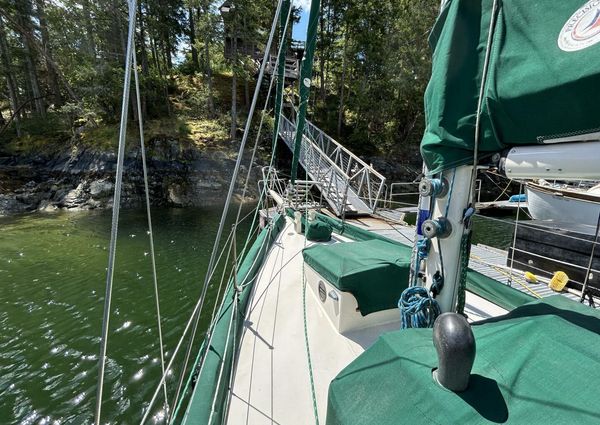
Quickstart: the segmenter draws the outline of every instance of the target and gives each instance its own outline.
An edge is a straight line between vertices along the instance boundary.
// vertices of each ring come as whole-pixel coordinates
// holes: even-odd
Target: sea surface
[[[111,220],[111,211],[96,212],[70,212],[29,214],[0,219],[0,424],[92,424],[97,388],[99,347],[102,322]],[[145,211],[124,210],[121,214],[114,280],[102,418],[102,423],[121,424],[138,424],[161,376],[156,313]],[[159,291],[165,349],[169,359],[200,293],[221,212],[220,208],[198,209],[159,209],[153,211],[153,218]],[[206,330],[212,310],[207,307],[202,316],[200,331]],[[161,423],[161,401],[153,410],[153,419],[148,423]],[[213,307],[218,280],[208,292],[208,306]],[[176,367],[168,382],[173,393],[180,370]],[[248,231],[249,219],[239,229],[239,247]]]
[[[97,388],[98,363],[111,219],[111,211],[84,212],[36,213],[0,219],[0,424],[84,424],[92,422]],[[121,424],[138,424],[160,378],[158,339],[145,211],[123,210],[120,218],[105,384],[102,423]],[[165,348],[169,359],[199,295],[221,212],[220,208],[153,210],[157,268]],[[511,241],[513,225],[476,216],[474,242],[506,248]],[[207,307],[202,317],[199,337],[207,327],[218,285],[217,281],[209,290]],[[152,411],[153,423],[162,423],[160,401]],[[248,219],[239,229],[239,247],[250,226]],[[172,394],[180,370],[176,368],[168,380]]]

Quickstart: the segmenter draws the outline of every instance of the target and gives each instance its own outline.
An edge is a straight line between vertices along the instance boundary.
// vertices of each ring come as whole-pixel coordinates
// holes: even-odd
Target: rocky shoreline
[[[74,146],[68,151],[58,153],[0,157],[0,216],[36,211],[75,210],[103,209],[112,207],[113,199],[116,156],[115,152],[105,152]],[[179,207],[212,205],[222,203],[227,192],[237,153],[233,150],[199,149],[191,145],[184,145],[176,140],[155,139],[149,142],[147,155],[150,197],[153,205]],[[144,188],[140,149],[130,149],[125,157],[121,203],[123,207],[136,207],[144,204]],[[255,181],[250,186],[249,196],[255,196],[257,175],[253,175]],[[241,175],[246,176],[243,169]]]
[[[112,207],[117,153],[73,145],[60,151],[14,156],[0,156],[0,216],[40,211],[108,209]],[[176,139],[156,138],[147,142],[147,155],[150,198],[153,206],[176,207],[198,207],[221,204],[225,198],[237,156],[237,145],[201,149],[190,143],[184,143]],[[141,207],[144,203],[143,173],[139,146],[127,151],[124,166],[121,206],[125,208]],[[418,160],[400,162],[388,157],[372,157],[364,159],[387,178],[387,182],[410,182],[419,176],[421,166]],[[254,168],[247,196],[251,198],[257,197],[257,182],[260,178],[259,166]],[[289,168],[291,161],[291,154],[285,147],[279,147],[278,167]],[[247,170],[243,165],[240,175],[245,178]],[[241,187],[244,181],[239,181],[237,186]]]

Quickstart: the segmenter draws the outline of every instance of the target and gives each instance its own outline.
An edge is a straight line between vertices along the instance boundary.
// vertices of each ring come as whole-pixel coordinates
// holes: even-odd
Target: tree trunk
[[[36,113],[39,117],[44,118],[46,117],[46,112],[39,84],[35,63],[30,46],[25,37],[24,37],[24,55],[26,68],[29,80],[29,86],[31,90],[31,97],[35,99],[34,104]]]
[[[45,8],[44,0],[36,0],[37,13],[42,41],[42,47],[45,52],[46,67],[48,75],[48,85],[53,95],[52,97],[55,107],[59,107],[64,104],[60,89],[59,78],[55,70],[52,66],[53,58],[48,29],[46,20],[44,6]]]
[[[173,66],[171,51],[171,46],[169,34],[166,30],[164,33],[164,39],[163,43],[165,59],[166,59],[167,69],[170,70],[174,67]]]
[[[140,0],[138,3],[138,18],[139,26],[140,30],[139,41],[138,45],[140,49],[142,76],[149,76],[149,69],[148,56],[146,44],[146,37],[144,23],[144,18],[142,6],[142,2]],[[146,91],[142,90],[140,94],[142,106],[141,104],[142,117],[147,116],[147,100]]]
[[[196,47],[196,39],[195,22],[193,10],[190,6],[188,9],[189,25],[189,37],[191,49],[192,62],[194,71],[197,71],[199,68],[198,51]]]
[[[342,69],[342,73],[340,89],[338,113],[337,134],[338,139],[341,135],[343,123],[344,115],[344,98],[345,82],[347,66],[347,53],[348,37],[345,32],[344,39],[343,58]]]
[[[153,62],[159,73],[160,74],[162,74],[161,66],[160,64],[160,60],[157,47],[157,43],[154,37],[152,35],[150,38],[150,45],[152,53]]]
[[[250,95],[249,84],[248,80],[247,75],[244,75],[244,105],[247,111],[250,105]],[[248,33],[246,17],[244,17],[243,24],[243,35],[242,35],[244,42],[244,55],[248,54],[247,53]],[[254,48],[252,47],[251,51],[254,52]]]
[[[12,63],[8,47],[5,28],[4,27],[4,22],[0,16],[0,61],[7,85],[10,104],[13,114],[15,114],[15,125],[17,136],[21,137],[20,119],[20,115],[17,111],[19,103],[17,87],[15,79],[12,70]]]
[[[204,43],[205,59],[204,61],[205,71],[208,87],[208,98],[207,100],[208,104],[208,108],[210,116],[214,116],[215,112],[213,94],[212,70],[210,56],[210,36],[209,31],[206,31],[204,38]],[[208,17],[209,11],[207,6],[206,11]]]
[[[237,30],[234,23],[232,42],[232,71],[231,104],[231,122],[230,137],[233,142],[236,138],[237,124],[237,80],[236,76],[237,60]]]
[[[45,51],[32,34],[31,30],[29,30],[20,23],[10,17],[11,16],[0,6],[0,13],[6,20],[11,28],[21,36],[26,38],[37,51],[41,55],[45,58],[46,62],[51,66],[59,78],[72,100],[80,104],[81,102],[64,76],[55,62],[51,58],[47,56]]]
[[[89,0],[82,0],[82,8],[84,20],[84,24],[86,32],[86,37],[85,44],[87,53],[91,57],[94,62],[96,62],[96,45],[95,40],[94,29],[91,16],[91,5]]]
[[[321,44],[319,65],[320,83],[320,96],[322,101],[325,102],[325,82],[324,78],[325,74],[324,69],[325,71],[325,39],[324,34],[325,36],[324,25],[324,13],[323,16],[320,20],[320,34]]]
[[[146,36],[144,22],[144,18],[141,0],[138,4],[138,18],[140,30],[139,43],[140,50],[141,56],[141,60],[142,74],[146,76],[149,74],[149,65],[147,49],[146,44]]]
[[[24,30],[20,35],[23,45],[23,55],[28,76],[29,84],[31,91],[31,97],[35,99],[34,104],[37,116],[45,119],[46,113],[45,107],[40,88],[35,63],[35,57],[33,52],[34,48],[30,39],[25,33],[33,33],[33,29],[31,23],[31,19],[32,9],[30,0],[23,0],[17,3],[17,11],[19,23]]]

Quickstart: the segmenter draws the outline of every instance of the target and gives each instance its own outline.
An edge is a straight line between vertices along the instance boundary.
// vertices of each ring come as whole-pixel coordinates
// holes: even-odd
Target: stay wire
[[[142,164],[144,185],[149,239],[150,245],[150,251],[153,281],[159,341],[161,368],[162,374],[165,374],[164,348],[162,328],[162,322],[160,310],[160,301],[156,266],[154,238],[152,221],[147,166],[146,155],[145,151],[143,117],[141,105],[139,80],[137,64],[136,52],[134,48],[132,52],[133,58],[133,69],[135,86],[140,142]],[[165,412],[168,416],[169,406],[167,392],[166,381],[163,384],[165,407]]]
[[[129,14],[126,63],[125,65],[124,86],[122,102],[118,151],[111,227],[111,236],[109,246],[109,255],[106,278],[106,285],[103,316],[101,341],[100,346],[98,380],[94,424],[100,425],[103,390],[109,327],[116,251],[121,194],[127,125],[130,89],[131,77],[132,52],[134,43],[136,16],[136,0],[128,0]]]
[[[218,306],[220,307],[225,300],[225,298],[221,299],[221,295],[225,276],[227,270],[224,266],[221,275],[220,281],[211,316],[211,322],[208,329],[205,340],[209,338],[213,331],[216,322],[216,318],[215,314]],[[223,264],[228,264],[232,246],[231,239],[233,235],[233,231],[230,231],[229,235],[221,251],[216,263],[219,264],[224,253],[227,249],[227,255]],[[180,399],[175,401],[174,405],[175,407],[171,417],[172,421],[177,418],[184,398],[180,396]],[[189,374],[188,378],[185,384],[184,388],[188,388],[195,374]],[[200,360],[201,351],[199,351],[195,359],[194,364],[198,364]],[[229,277],[231,279],[231,272]],[[172,355],[175,356],[176,352]]]
[[[258,76],[254,94],[247,118],[244,133],[241,141],[237,158],[226,198],[225,203],[212,250],[200,297],[200,308],[195,314],[192,330],[182,367],[180,377],[178,382],[175,400],[179,398],[184,379],[185,373],[190,357],[193,345],[209,284],[208,278],[212,271],[220,243],[223,230],[229,211],[229,209],[240,168],[251,124],[267,62],[281,9],[283,0],[278,0],[276,11],[272,23],[268,41],[265,47],[263,58]]]
[[[599,212],[597,221],[596,225],[595,234],[592,245],[590,257],[588,265],[586,271],[586,273],[583,284],[580,302],[583,303],[585,299],[586,294],[588,285],[588,282],[593,263],[595,250],[596,246],[598,242],[598,238],[600,231],[600,212]]]
[[[251,174],[252,168],[255,158],[263,126],[265,114],[269,103],[269,100],[275,79],[275,72],[273,72],[265,102],[261,115],[261,119],[255,140],[249,165],[241,198],[236,217],[236,224],[239,219],[244,202],[247,189]],[[283,30],[284,38],[287,33],[288,24],[290,19],[292,8],[289,7],[285,25]],[[282,48],[285,43],[280,43],[278,50],[277,58],[273,69],[277,69],[279,64],[279,60]],[[283,77],[285,80],[285,71]],[[278,128],[273,130],[277,132]]]
[[[474,189],[477,176],[477,168],[479,153],[479,149],[481,126],[481,113],[484,93],[487,81],[488,69],[489,68],[493,37],[497,16],[498,0],[494,0],[492,7],[490,25],[488,33],[487,43],[481,80],[481,85],[478,99],[474,139],[473,162],[473,167],[470,184],[471,200],[474,207],[475,203],[475,191]]]
[[[195,313],[199,309],[199,305],[197,302],[188,321],[173,353],[170,361],[166,369],[166,373],[161,378],[157,386],[141,423],[143,424],[147,418],[159,392],[161,386],[166,379],[167,373],[171,370],[173,362],[181,347],[189,329]],[[219,264],[223,255],[231,246],[230,241],[233,236],[233,232],[230,232],[222,248],[216,261],[217,266]],[[181,404],[181,400],[174,402],[177,407],[172,413],[172,417],[176,417]],[[216,303],[214,308],[213,306],[212,322],[209,328],[210,330],[214,325]],[[216,271],[216,267],[208,279],[211,281]],[[246,220],[250,216],[249,212],[240,222],[240,223]],[[220,292],[220,287],[217,295],[217,299],[219,298]],[[223,276],[221,279],[221,285],[223,281]],[[222,273],[226,273],[224,269]],[[228,261],[227,257],[226,264]]]
[[[253,149],[253,152],[248,169],[241,201],[238,209],[236,223],[240,215],[246,192],[254,159],[258,144],[264,120],[264,114],[268,106],[268,102],[273,85],[275,73],[272,73],[267,96],[262,112],[262,114],[258,132]],[[266,195],[266,182],[259,197],[258,205],[250,214],[254,213],[254,215],[250,230],[249,230],[241,253],[239,257],[241,259],[244,257],[250,241],[257,229],[256,225],[258,213],[263,199]],[[275,151],[273,149],[271,156],[266,180],[269,181],[272,170],[272,165],[274,161]],[[205,364],[205,356],[201,356],[200,361],[199,375],[201,375]],[[275,65],[275,69],[278,66],[282,45],[280,44]],[[287,27],[291,13],[291,7],[287,16],[284,34],[287,30]],[[209,339],[208,347],[212,338],[210,334]],[[241,284],[242,288],[247,285]]]
[[[237,217],[239,218],[244,201],[247,186],[249,181],[252,168],[264,120],[264,114],[268,106],[269,99],[275,79],[275,73],[273,73],[271,78],[268,92],[263,109],[258,131],[254,146],[252,155],[245,182],[244,189],[239,207],[238,208]],[[269,170],[267,174],[267,181],[270,179],[271,169],[274,159],[275,153],[275,148],[273,147],[269,166]],[[290,6],[285,24],[283,34],[286,34],[291,15],[292,8]],[[274,69],[278,67],[282,48],[284,43],[280,43]],[[244,256],[249,244],[250,238],[248,237],[245,242],[241,255],[242,257]],[[253,226],[256,222],[256,218],[259,210],[257,206],[253,222]],[[267,192],[259,194],[259,205],[265,193]],[[273,130],[278,132],[278,128]],[[283,77],[285,80],[285,72]],[[253,229],[251,229],[250,234]]]
[[[200,300],[198,300],[194,308],[178,342],[174,350],[170,360],[166,368],[166,373],[161,377],[145,412],[140,424],[144,424],[147,419],[159,393],[161,387],[166,379],[167,375],[172,368],[175,359],[184,341],[186,336],[192,325],[196,314],[200,308]],[[227,243],[222,249],[218,259],[217,264],[225,251],[228,247]],[[216,269],[214,269],[210,276],[211,280]],[[175,401],[174,405],[178,403]]]

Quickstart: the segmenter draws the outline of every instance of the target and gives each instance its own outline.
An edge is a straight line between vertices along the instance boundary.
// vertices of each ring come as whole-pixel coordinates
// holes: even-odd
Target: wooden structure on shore
[[[224,44],[224,57],[228,60],[233,60],[235,55],[248,57],[254,62],[257,70],[259,67],[264,55],[264,47],[260,46],[253,40],[249,40],[245,38],[232,28],[231,17],[236,12],[234,4],[231,1],[227,0],[218,8],[223,19],[225,37]],[[305,46],[304,42],[292,40],[286,53],[285,74],[285,79],[297,80],[300,72],[300,65],[304,54]],[[272,74],[277,71],[275,66],[277,61],[277,47],[273,47],[270,52],[267,65],[265,71],[268,74]]]

